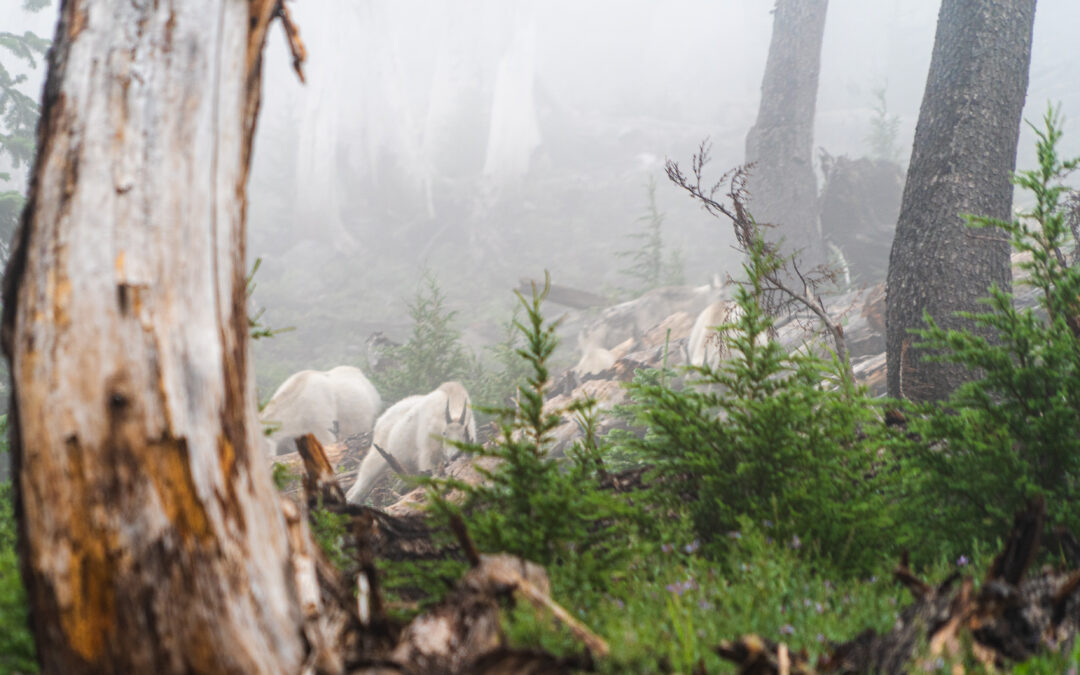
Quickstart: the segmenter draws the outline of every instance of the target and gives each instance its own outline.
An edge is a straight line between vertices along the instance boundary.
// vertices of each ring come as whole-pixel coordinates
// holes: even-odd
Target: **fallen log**
[[[546,299],[551,302],[575,309],[587,309],[595,307],[607,307],[611,302],[602,295],[558,284],[551,283]],[[527,296],[532,293],[533,287],[544,288],[544,283],[525,278],[520,278],[518,290]]]

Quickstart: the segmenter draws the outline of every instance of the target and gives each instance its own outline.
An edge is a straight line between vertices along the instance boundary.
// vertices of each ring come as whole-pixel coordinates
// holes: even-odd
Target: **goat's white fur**
[[[348,366],[340,366],[327,371],[304,370],[291,375],[277,390],[260,414],[260,420],[275,427],[264,446],[271,454],[281,454],[295,450],[294,438],[310,432],[322,443],[326,444],[371,431],[375,420],[382,407],[381,396],[359,368]],[[333,434],[336,422],[337,435]]]
[[[726,331],[716,330],[720,325],[735,323],[741,315],[741,309],[735,302],[719,300],[707,306],[698,316],[691,330],[687,346],[687,360],[689,365],[698,366],[708,365],[716,369],[728,352]]]
[[[459,382],[448,382],[426,395],[411,396],[393,405],[377,420],[373,434],[373,445],[377,445],[400,464],[402,469],[413,475],[437,469],[455,453],[446,440],[473,442],[477,436],[469,395]],[[349,503],[360,503],[366,499],[377,482],[390,468],[380,453],[372,446],[361,462],[356,481],[346,495]]]

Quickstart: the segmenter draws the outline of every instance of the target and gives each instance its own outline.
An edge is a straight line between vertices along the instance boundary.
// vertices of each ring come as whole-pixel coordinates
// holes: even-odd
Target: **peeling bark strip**
[[[29,198],[4,283],[3,347],[13,371],[13,443],[19,499],[20,541],[43,672],[295,673],[312,660],[313,637],[300,606],[310,609],[311,598],[300,593],[286,524],[263,466],[254,456],[258,431],[248,359],[244,283],[244,192],[259,101],[262,48],[278,0],[165,0],[148,4],[119,0],[65,0],[50,63]]]

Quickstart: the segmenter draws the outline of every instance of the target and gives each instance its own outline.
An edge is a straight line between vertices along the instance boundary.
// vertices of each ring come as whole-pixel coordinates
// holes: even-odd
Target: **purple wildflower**
[[[696,588],[696,583],[692,578],[685,581],[672,583],[666,586],[666,590],[679,596],[680,596],[687,591]]]
[[[794,627],[790,624],[784,624],[780,629],[779,633],[786,635],[792,635],[795,631]]]
[[[969,564],[971,562],[966,555],[961,555],[956,562],[957,567],[963,567]]]
[[[696,539],[689,544],[685,545],[684,550],[687,554],[693,554],[699,549],[700,545],[700,540]]]
[[[661,551],[666,554],[667,554],[671,553],[674,549],[674,547],[670,544],[665,543],[661,547]]]
[[[797,550],[801,548],[801,541],[798,535],[793,535],[791,542],[791,548]]]

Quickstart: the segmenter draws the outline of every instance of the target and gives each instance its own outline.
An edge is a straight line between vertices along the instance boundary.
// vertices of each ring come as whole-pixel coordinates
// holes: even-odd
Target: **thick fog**
[[[290,5],[308,52],[304,86],[297,82],[280,25],[271,33],[264,71],[264,96],[249,191],[249,259],[262,258],[253,300],[268,325],[296,329],[255,346],[260,392],[264,399],[290,371],[363,361],[365,340],[374,329],[402,339],[410,328],[406,307],[424,268],[436,274],[471,345],[492,341],[514,303],[511,291],[522,277],[541,278],[546,268],[556,283],[614,295],[630,282],[618,273],[627,264],[614,253],[637,246],[628,236],[642,227],[649,179],[655,179],[657,208],[665,214],[664,245],[682,254],[686,283],[701,284],[738,266],[726,224],[708,217],[663,178],[665,158],[687,162],[702,140],[712,139],[714,177],[744,161],[746,133],[754,121],[770,36],[772,0],[548,0],[542,3],[519,0],[298,0]],[[889,114],[899,116],[899,160],[906,164],[928,69],[939,3],[935,0],[832,0],[829,4],[820,75],[814,143],[833,155],[865,156],[878,91],[884,92]],[[1049,101],[1062,103],[1066,118],[1080,119],[1080,54],[1075,35],[1080,6],[1075,0],[1041,0],[1038,7],[1026,118],[1037,120]],[[27,14],[10,0],[0,6],[0,30],[49,32],[55,16]],[[1080,154],[1080,125],[1066,125],[1065,154]],[[1018,167],[1033,164],[1032,135],[1024,129]]]

